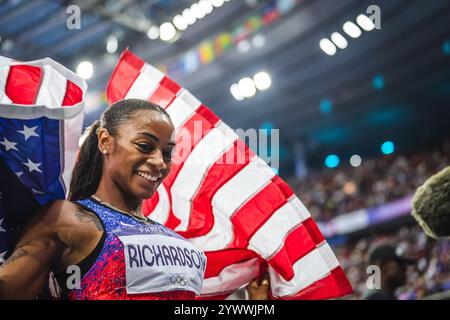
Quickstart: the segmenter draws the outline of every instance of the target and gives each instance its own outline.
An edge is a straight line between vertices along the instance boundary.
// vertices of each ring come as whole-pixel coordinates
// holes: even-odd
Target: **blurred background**
[[[428,239],[410,216],[412,194],[427,178],[450,164],[450,1],[442,0],[338,0],[121,0],[52,1],[48,0],[0,0],[0,54],[17,60],[31,60],[50,57],[80,74],[89,84],[85,122],[85,127],[97,119],[106,106],[104,89],[120,54],[127,47],[149,63],[159,68],[191,92],[234,129],[279,129],[279,144],[268,144],[268,150],[253,150],[260,153],[279,154],[281,166],[274,168],[291,186],[310,211],[337,254],[355,290],[350,299],[358,299],[366,289],[366,266],[368,253],[375,244],[387,242],[396,245],[398,250],[415,259],[417,263],[407,269],[407,283],[396,292],[399,299],[440,299],[449,295],[450,283],[449,241]]]

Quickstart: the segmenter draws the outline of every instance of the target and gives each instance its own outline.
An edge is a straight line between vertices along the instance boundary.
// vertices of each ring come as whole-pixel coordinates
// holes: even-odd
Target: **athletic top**
[[[76,204],[97,215],[103,226],[104,232],[101,239],[91,254],[78,264],[79,270],[79,278],[74,268],[68,268],[67,273],[55,275],[62,290],[62,298],[75,299],[128,300],[193,299],[200,291],[206,266],[206,256],[199,250],[175,232],[158,223],[145,224],[130,217],[118,211],[112,209],[91,198],[75,201]],[[77,282],[77,278],[82,280]]]

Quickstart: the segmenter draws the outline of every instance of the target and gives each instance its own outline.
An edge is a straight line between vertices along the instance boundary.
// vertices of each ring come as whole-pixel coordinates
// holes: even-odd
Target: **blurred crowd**
[[[354,294],[346,298],[351,299],[359,299],[367,289],[366,283],[369,275],[367,272],[367,261],[370,250],[381,243],[388,243],[396,246],[400,254],[412,258],[416,261],[414,265],[408,266],[406,277],[406,285],[398,289],[396,295],[398,299],[405,300],[410,300],[421,299],[436,293],[450,290],[450,240],[434,240],[426,236],[418,225],[411,227],[404,227],[393,233],[373,235],[367,236],[351,244],[333,248],[352,285],[354,290]]]
[[[329,169],[309,174],[303,179],[292,178],[287,181],[317,221],[327,221],[340,214],[348,213],[356,210],[380,205],[414,193],[417,187],[421,185],[426,179],[450,164],[450,140],[438,148],[409,155],[393,155],[363,161],[359,167],[342,167],[331,170]]]

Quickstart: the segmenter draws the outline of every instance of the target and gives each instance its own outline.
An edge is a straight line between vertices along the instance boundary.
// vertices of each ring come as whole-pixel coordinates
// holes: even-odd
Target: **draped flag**
[[[224,298],[259,276],[268,263],[271,286],[271,296],[276,299],[322,299],[335,298],[351,293],[352,289],[337,259],[305,207],[285,182],[271,170],[267,164],[250,150],[235,132],[190,93],[154,67],[146,63],[129,51],[124,51],[112,75],[107,90],[107,99],[111,103],[128,98],[145,99],[164,107],[171,117],[177,131],[177,146],[171,171],[152,198],[145,201],[143,207],[144,213],[161,223],[176,231],[205,252],[208,259],[204,282],[200,298]]]
[[[0,264],[5,260],[14,244],[14,233],[37,208],[55,199],[64,199],[67,195],[70,180],[78,149],[78,141],[82,131],[84,99],[87,88],[87,83],[74,73],[49,58],[27,62],[16,61],[0,56]]]

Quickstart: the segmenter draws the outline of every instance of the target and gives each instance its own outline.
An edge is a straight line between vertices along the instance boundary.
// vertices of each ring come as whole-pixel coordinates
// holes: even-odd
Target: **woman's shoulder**
[[[59,218],[68,212],[75,211],[78,206],[74,203],[70,201],[62,199],[58,199],[48,203],[42,207],[38,210],[38,213],[52,219]]]
[[[47,226],[54,225],[68,225],[76,224],[80,217],[90,216],[93,220],[96,217],[94,213],[88,211],[84,208],[80,206],[76,203],[71,201],[62,199],[58,199],[48,203],[39,209],[37,213],[36,218],[44,222]]]

